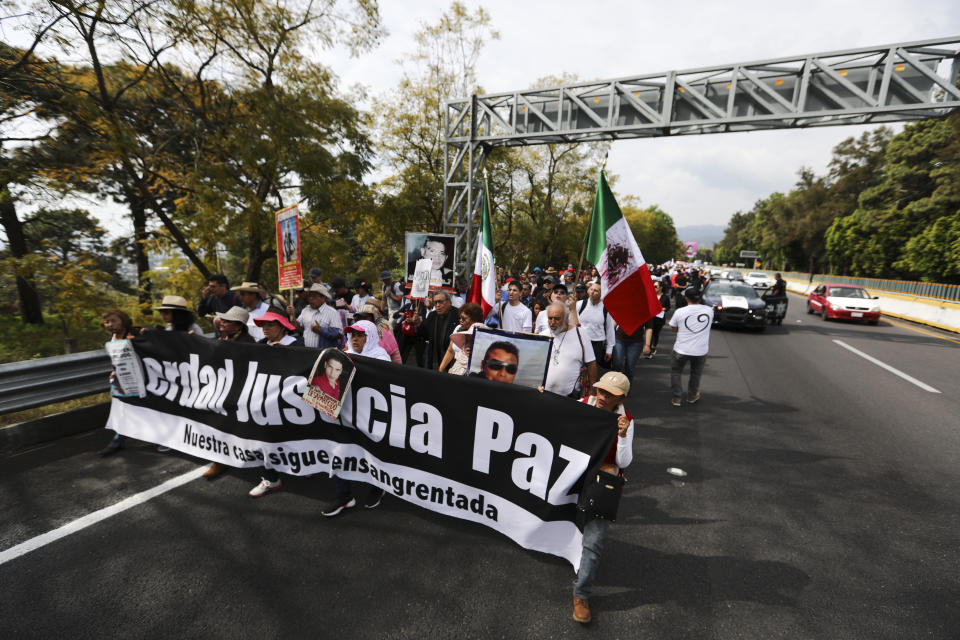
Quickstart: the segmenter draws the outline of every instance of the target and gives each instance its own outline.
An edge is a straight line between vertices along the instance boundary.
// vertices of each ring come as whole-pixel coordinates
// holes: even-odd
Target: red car
[[[846,319],[862,321],[875,326],[880,318],[881,312],[877,296],[872,296],[861,287],[856,285],[826,283],[818,286],[808,296],[808,313],[819,313],[824,320],[833,319]]]

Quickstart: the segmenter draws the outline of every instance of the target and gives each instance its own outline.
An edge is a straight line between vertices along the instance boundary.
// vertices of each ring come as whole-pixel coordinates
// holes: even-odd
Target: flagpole
[[[591,216],[588,224],[587,231],[582,242],[581,252],[577,270],[577,278],[579,278],[582,271],[582,265],[584,258],[590,231],[592,224],[593,212],[591,209]],[[609,148],[608,146],[601,167],[601,176],[603,175],[609,154]]]

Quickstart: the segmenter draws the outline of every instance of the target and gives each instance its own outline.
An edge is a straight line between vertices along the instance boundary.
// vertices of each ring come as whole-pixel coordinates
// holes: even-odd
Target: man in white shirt
[[[567,304],[568,296],[567,288],[563,284],[559,284],[552,287],[549,302],[556,303]],[[535,322],[534,333],[543,334],[548,327],[548,317],[547,310],[543,309],[538,315]]]
[[[709,347],[709,337],[714,315],[711,307],[701,304],[701,294],[698,289],[691,287],[682,291],[687,305],[677,309],[671,318],[669,323],[671,328],[677,335],[672,355],[671,368],[672,405],[678,407],[682,405],[682,386],[681,377],[686,364],[690,362],[690,372],[687,402],[694,405],[700,398],[699,385]]]
[[[270,310],[269,306],[261,297],[262,289],[258,283],[254,282],[245,282],[230,289],[238,293],[242,306],[248,311],[249,315],[247,323],[249,335],[258,342],[264,338],[264,334],[262,328],[255,323],[255,320]]]
[[[521,286],[519,282],[513,281],[508,284],[508,301],[499,303],[495,306],[492,312],[499,320],[500,328],[504,330],[530,333],[533,329],[533,320],[531,310],[520,302]]]
[[[392,327],[395,327],[396,322],[394,315],[400,308],[403,302],[403,291],[400,283],[393,280],[390,270],[383,270],[380,275],[382,283],[382,302],[383,306],[382,311]]]
[[[547,375],[545,389],[560,395],[580,398],[589,395],[593,383],[596,379],[597,370],[594,353],[590,345],[583,337],[579,327],[570,328],[569,311],[566,305],[557,301],[549,305],[546,310],[549,326],[540,334],[554,337]],[[576,389],[582,366],[586,367],[587,377],[584,389]]]
[[[287,309],[290,319],[303,334],[304,343],[306,347],[322,349],[339,346],[339,338],[343,331],[343,325],[339,312],[328,304],[332,297],[328,289],[321,284],[313,284],[308,291],[308,306],[304,307],[298,316],[294,316],[295,309],[292,305]]]
[[[371,287],[368,281],[360,280],[356,286],[357,293],[353,296],[349,310],[353,313],[359,312],[362,307],[372,300],[373,296],[370,295]]]
[[[591,341],[595,356],[597,362],[605,366],[609,364],[616,340],[614,322],[610,317],[601,300],[601,285],[592,283],[587,290],[588,297],[577,304],[577,312],[584,336]]]

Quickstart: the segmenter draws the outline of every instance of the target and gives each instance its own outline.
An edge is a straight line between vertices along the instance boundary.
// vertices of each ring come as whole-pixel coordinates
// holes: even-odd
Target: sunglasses
[[[497,360],[484,361],[486,368],[493,371],[499,371],[505,368],[508,374],[515,374],[518,369],[518,365],[513,363],[508,363]]]

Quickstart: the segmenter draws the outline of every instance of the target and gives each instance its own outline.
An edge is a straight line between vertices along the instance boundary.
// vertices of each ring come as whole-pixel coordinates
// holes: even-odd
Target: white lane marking
[[[873,357],[837,339],[831,340],[840,346],[890,372],[898,376],[928,392],[937,393],[941,393],[940,391],[915,378]]]
[[[12,560],[115,515],[192,481],[200,477],[209,465],[204,465],[196,469],[169,480],[155,487],[129,497],[115,504],[89,514],[49,532],[40,535],[0,552],[0,565]]]

